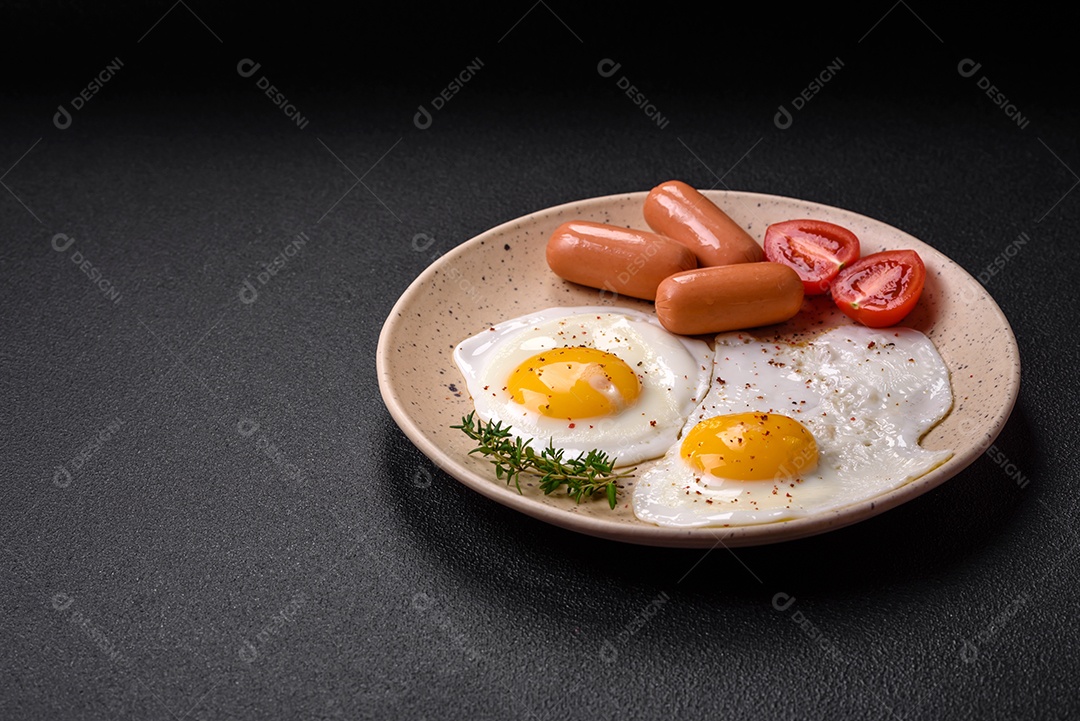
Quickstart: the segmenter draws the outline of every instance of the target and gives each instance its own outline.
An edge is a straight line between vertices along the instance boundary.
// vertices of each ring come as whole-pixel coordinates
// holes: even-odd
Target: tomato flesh
[[[895,325],[905,318],[916,305],[923,290],[926,273],[924,263],[914,250],[895,250],[875,253],[862,258],[840,272],[832,285],[832,298],[842,312],[864,325],[871,327],[885,327]]]
[[[803,283],[805,295],[819,295],[827,293],[832,283],[840,271],[859,257],[860,251],[859,240],[853,232],[834,223],[811,219],[795,219],[767,226],[763,246],[767,260],[787,265],[796,271]]]

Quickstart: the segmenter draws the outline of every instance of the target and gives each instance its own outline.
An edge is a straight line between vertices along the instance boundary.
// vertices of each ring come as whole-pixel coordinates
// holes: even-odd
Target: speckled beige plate
[[[474,408],[452,355],[455,344],[499,322],[552,306],[611,305],[651,311],[651,303],[627,298],[602,298],[598,291],[564,282],[548,270],[544,254],[548,236],[562,221],[583,219],[647,229],[641,212],[645,191],[562,204],[503,224],[472,239],[439,258],[416,279],[398,301],[382,329],[377,354],[378,379],[385,404],[406,436],[439,467],[480,494],[541,520],[590,535],[637,544],[678,547],[745,546],[795,539],[851,524],[883,512],[932,489],[961,471],[989,447],[1009,417],[1018,392],[1020,373],[1018,349],[1010,325],[995,302],[972,276],[935,249],[894,227],[853,212],[806,201],[755,193],[706,191],[707,195],[760,241],[767,224],[795,218],[815,218],[839,223],[858,234],[864,255],[884,249],[914,248],[921,255],[929,272],[918,308],[902,323],[930,336],[950,370],[955,402],[950,414],[921,440],[925,448],[954,450],[953,458],[923,477],[885,494],[823,514],[787,521],[727,528],[673,529],[640,522],[632,513],[629,486],[615,511],[601,498],[577,505],[562,494],[546,496],[530,485],[522,495],[495,478],[489,461],[468,454],[473,442],[451,426]],[[826,297],[807,301],[802,317],[827,317],[828,323],[849,324]]]

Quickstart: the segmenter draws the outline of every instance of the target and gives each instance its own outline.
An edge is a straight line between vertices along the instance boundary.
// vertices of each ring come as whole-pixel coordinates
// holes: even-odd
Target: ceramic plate
[[[455,344],[497,323],[552,306],[608,305],[653,312],[651,303],[623,297],[605,299],[597,290],[571,284],[555,276],[546,266],[545,249],[548,236],[563,221],[582,219],[647,230],[641,210],[647,191],[577,201],[536,212],[486,231],[436,260],[406,289],[382,327],[377,354],[377,374],[384,402],[405,435],[440,468],[475,491],[513,509],[558,526],[594,536],[639,544],[676,547],[746,546],[795,539],[842,527],[878,514],[925,493],[960,472],[989,447],[1006,422],[1016,399],[1020,380],[1019,354],[1011,327],[997,304],[974,278],[943,254],[899,229],[851,211],[786,197],[731,191],[704,192],[760,242],[767,224],[795,218],[815,218],[841,224],[859,235],[863,255],[881,250],[911,248],[921,254],[927,269],[926,287],[917,308],[902,324],[922,331],[933,341],[950,371],[955,404],[949,414],[921,440],[926,449],[952,449],[952,458],[929,473],[890,492],[826,513],[792,520],[726,528],[674,529],[647,524],[634,517],[627,487],[615,511],[601,498],[577,504],[562,494],[546,495],[523,482],[523,494],[494,477],[492,465],[480,456],[468,456],[473,442],[453,426],[474,408],[452,355]],[[826,298],[808,299],[800,316],[829,314],[829,323],[850,323]],[[648,462],[637,465],[641,473],[649,467]]]

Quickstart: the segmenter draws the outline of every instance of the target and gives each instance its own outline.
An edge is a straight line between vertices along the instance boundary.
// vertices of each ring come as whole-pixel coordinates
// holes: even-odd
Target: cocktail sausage
[[[661,324],[670,332],[687,335],[710,334],[780,323],[794,317],[801,308],[804,292],[802,281],[792,268],[779,263],[761,262],[693,269],[674,274],[661,282],[657,290],[655,308]]]
[[[668,181],[653,188],[646,198],[643,209],[645,219],[652,230],[682,243],[694,252],[701,267],[763,261],[763,250],[747,232],[711,201],[695,189],[681,181]]]
[[[654,233],[587,221],[576,220],[561,224],[550,236],[546,251],[547,264],[555,274],[569,281],[615,293],[648,300],[655,300],[657,287],[662,280],[672,274],[697,267],[697,262],[693,253],[680,243]]]

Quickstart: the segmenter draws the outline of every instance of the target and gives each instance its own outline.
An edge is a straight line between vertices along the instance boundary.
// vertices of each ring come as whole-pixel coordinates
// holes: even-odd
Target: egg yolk
[[[545,416],[557,418],[586,418],[616,414],[634,403],[642,390],[638,376],[625,362],[613,354],[588,347],[554,348],[534,355],[516,367],[509,378],[507,389],[514,401]]]
[[[740,413],[714,417],[701,421],[688,432],[681,446],[681,457],[696,470],[720,478],[749,481],[790,479],[815,469],[818,463],[818,451],[816,442],[809,430],[795,419],[779,414],[755,413]]]

